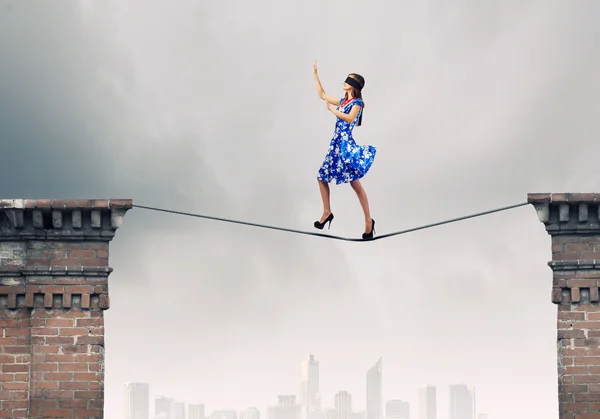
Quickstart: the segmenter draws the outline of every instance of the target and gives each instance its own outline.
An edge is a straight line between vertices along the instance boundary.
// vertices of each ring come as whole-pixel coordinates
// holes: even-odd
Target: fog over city
[[[600,2],[546,0],[469,2],[427,1],[230,1],[156,0],[43,2],[0,0],[0,171],[4,198],[130,198],[138,204],[310,231],[322,212],[316,176],[332,135],[335,119],[318,97],[312,74],[314,59],[327,94],[343,96],[342,83],[351,71],[365,76],[363,125],[353,130],[357,143],[377,146],[376,162],[363,180],[379,235],[526,201],[527,192],[598,192],[600,56],[597,52]],[[151,416],[156,395],[204,405],[207,418],[215,411],[258,408],[262,419],[282,394],[301,396],[301,365],[312,353],[319,362],[321,405],[332,408],[339,390],[352,394],[352,412],[367,411],[367,371],[382,358],[381,399],[409,402],[412,419],[418,418],[419,387],[429,383],[437,387],[437,419],[450,419],[450,384],[464,384],[475,389],[476,411],[494,419],[558,418],[556,347],[556,306],[551,303],[550,239],[531,205],[368,243],[345,242],[134,208],[129,211],[110,248],[110,309],[105,312],[105,418],[125,419],[125,382],[150,383]],[[331,185],[334,221],[326,233],[358,238],[364,231],[363,213],[349,185]]]

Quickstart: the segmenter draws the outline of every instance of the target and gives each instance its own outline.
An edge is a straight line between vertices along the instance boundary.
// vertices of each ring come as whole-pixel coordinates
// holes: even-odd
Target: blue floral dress
[[[337,109],[342,112],[348,114],[354,105],[359,105],[361,108],[354,121],[348,123],[337,117],[333,138],[332,138],[325,158],[318,172],[318,180],[329,183],[334,181],[338,184],[351,182],[361,178],[368,172],[374,160],[376,152],[376,148],[371,145],[357,145],[352,136],[352,131],[362,112],[363,102],[361,98],[354,98],[350,101],[342,106],[344,98],[340,98],[340,105]]]

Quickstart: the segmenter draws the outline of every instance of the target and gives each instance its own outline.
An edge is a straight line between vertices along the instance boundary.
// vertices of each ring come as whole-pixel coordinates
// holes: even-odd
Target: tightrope
[[[387,238],[420,230],[473,218],[524,206],[529,205],[528,201],[518,204],[507,206],[486,211],[443,221],[412,228],[396,232],[376,236],[371,239],[367,240],[360,238],[350,238],[320,233],[286,228],[249,222],[198,214],[160,208],[134,204],[133,207],[156,211],[207,219],[256,227],[312,236],[344,241],[357,242],[372,241]]]

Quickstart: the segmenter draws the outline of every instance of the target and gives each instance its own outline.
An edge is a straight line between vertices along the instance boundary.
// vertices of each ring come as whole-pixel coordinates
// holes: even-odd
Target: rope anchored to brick
[[[149,210],[169,213],[213,220],[238,224],[293,233],[320,237],[338,240],[354,242],[371,241],[386,238],[420,230],[473,218],[524,206],[530,204],[527,202],[517,204],[490,210],[443,221],[412,228],[396,232],[376,236],[371,239],[365,240],[361,238],[350,238],[314,232],[311,232],[280,227],[260,224],[223,218],[199,214],[190,213],[134,204],[131,206]]]

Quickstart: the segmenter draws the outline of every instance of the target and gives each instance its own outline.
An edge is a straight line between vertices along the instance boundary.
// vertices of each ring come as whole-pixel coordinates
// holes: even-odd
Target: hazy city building
[[[185,419],[206,419],[205,412],[205,408],[204,404],[191,404],[189,405],[188,406],[188,411],[187,418]]]
[[[222,409],[224,410],[217,410],[212,412],[210,416],[210,419],[238,419],[238,414],[236,410],[226,409]]]
[[[267,409],[267,419],[300,419],[301,415],[301,410],[302,406],[297,402],[297,397],[294,395],[278,395],[278,404],[274,406],[269,406]]]
[[[418,419],[437,419],[437,394],[436,387],[430,384],[420,387],[419,391],[418,404]]]
[[[308,359],[301,363],[300,401],[300,404],[302,408],[301,414],[304,419],[308,418],[315,419],[314,413],[321,410],[320,389],[319,382],[320,378],[319,371],[319,362],[315,359],[314,355],[310,354]]]
[[[334,403],[336,414],[336,419],[353,419],[352,402],[352,397],[350,393],[346,391],[341,391],[336,393],[334,397]]]
[[[488,419],[488,415],[483,413],[481,413],[478,415],[478,419]]]
[[[163,412],[155,415],[153,419],[169,419],[169,414]]]
[[[383,419],[382,377],[382,358],[378,358],[380,359],[367,371],[366,378],[367,383],[366,388],[366,419]]]
[[[150,419],[150,408],[149,383],[133,383],[125,383],[124,387],[125,397],[125,419]]]
[[[360,411],[354,412],[352,417],[354,418],[352,419],[366,419],[366,411],[362,410]]]
[[[167,418],[168,419],[171,413],[171,405],[174,401],[174,399],[165,397],[163,396],[159,396],[155,397],[155,415],[165,414]]]
[[[337,410],[334,408],[326,408],[322,411],[324,412],[325,419],[337,419]]]
[[[183,401],[173,401],[171,404],[171,409],[169,417],[169,419],[186,419],[185,404]]]
[[[395,400],[388,400],[386,403],[386,419],[410,419],[410,412],[409,403],[401,400],[393,399]]]
[[[260,419],[260,413],[258,408],[255,407],[251,407],[239,413],[239,419]]]
[[[449,386],[449,409],[450,407],[449,415],[449,419],[475,419],[475,391],[473,387],[465,384],[455,384]]]

